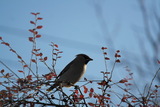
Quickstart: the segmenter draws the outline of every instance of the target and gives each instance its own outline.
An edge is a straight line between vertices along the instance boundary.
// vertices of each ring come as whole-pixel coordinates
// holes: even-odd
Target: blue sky
[[[59,45],[59,49],[63,50],[62,58],[58,62],[56,68],[59,73],[66,64],[70,62],[75,56],[75,55],[81,53],[85,53],[95,60],[89,63],[85,77],[89,79],[100,79],[101,77],[99,72],[105,70],[103,57],[101,49],[102,46],[109,47],[108,52],[113,62],[113,52],[117,50],[121,50],[122,62],[119,67],[119,69],[116,69],[113,79],[118,80],[126,76],[125,66],[129,66],[134,73],[136,80],[140,81],[140,74],[136,72],[132,64],[127,64],[126,60],[131,60],[134,54],[136,58],[140,58],[142,54],[139,47],[139,44],[135,35],[138,34],[142,38],[144,38],[142,42],[149,49],[151,58],[153,56],[148,41],[145,40],[145,36],[143,33],[143,26],[142,16],[137,0],[106,0],[108,1],[103,0],[99,1],[95,0],[48,0],[44,1],[40,0],[25,0],[27,1],[17,0],[12,1],[10,0],[0,0],[0,12],[1,16],[0,25],[0,36],[2,36],[5,41],[9,42],[12,46],[23,58],[27,60],[31,47],[31,43],[28,42],[28,37],[33,35],[27,30],[33,27],[29,22],[30,20],[34,20],[34,17],[29,13],[34,12],[41,12],[40,17],[44,18],[43,20],[38,22],[39,25],[43,25],[43,29],[39,30],[39,33],[42,34],[42,38],[38,39],[37,43],[38,45],[46,56],[51,56],[51,48],[49,45],[51,41]],[[15,56],[8,51],[4,46],[0,45],[0,59],[6,63],[14,69],[20,69],[16,63],[17,60]],[[40,65],[41,70],[40,73],[42,74],[47,72],[47,70],[43,64]],[[108,65],[110,70],[112,67],[112,62]],[[153,67],[153,71],[154,73],[158,67]],[[151,80],[146,78],[142,78],[147,82]],[[147,5],[149,5],[152,3],[148,0]],[[4,67],[0,64],[0,69]],[[132,29],[135,28],[136,32]],[[50,62],[48,60],[48,65]]]

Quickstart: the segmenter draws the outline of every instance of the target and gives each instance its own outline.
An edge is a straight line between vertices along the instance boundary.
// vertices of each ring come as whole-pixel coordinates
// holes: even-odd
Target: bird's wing
[[[57,78],[58,78],[62,75],[70,68],[74,61],[74,60],[70,62],[60,73]]]

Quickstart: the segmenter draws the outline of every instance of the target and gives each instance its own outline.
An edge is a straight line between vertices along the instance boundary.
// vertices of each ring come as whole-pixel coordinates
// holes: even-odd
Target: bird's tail
[[[54,84],[49,88],[45,91],[51,91],[59,85],[60,84],[56,83]]]
[[[46,90],[46,91],[50,91],[54,89],[56,87],[51,86],[51,87]]]

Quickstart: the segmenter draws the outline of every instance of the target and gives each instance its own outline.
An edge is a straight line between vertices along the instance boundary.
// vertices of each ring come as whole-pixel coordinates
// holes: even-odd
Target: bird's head
[[[85,60],[86,65],[88,62],[94,60],[87,55],[85,54],[78,54],[77,57],[83,57]]]

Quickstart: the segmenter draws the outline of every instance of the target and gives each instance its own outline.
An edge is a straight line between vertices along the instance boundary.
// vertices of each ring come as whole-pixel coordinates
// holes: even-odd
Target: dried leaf
[[[58,48],[58,45],[56,44],[53,45]]]
[[[13,52],[16,53],[16,51],[12,49],[9,50]]]
[[[134,84],[129,83],[125,83],[125,86],[129,86]]]
[[[89,94],[90,99],[93,95],[93,93],[91,91]]]
[[[99,85],[103,85],[103,86],[107,85],[107,82],[104,80],[99,83],[97,84]]]
[[[59,49],[54,49],[57,51],[59,51]]]
[[[56,77],[57,75],[53,72],[52,72],[49,74]]]
[[[41,14],[39,12],[35,13],[31,12],[32,15],[36,15]]]
[[[31,59],[32,62],[37,63],[35,59]]]
[[[127,79],[123,79],[118,82],[120,83],[124,83],[129,81]]]
[[[41,49],[33,49],[33,51],[37,51],[36,52],[40,50]]]
[[[110,72],[105,72],[105,74],[110,74]]]
[[[22,57],[18,55],[16,56],[20,59],[22,59]]]
[[[115,61],[118,63],[120,63],[120,60],[118,59]]]
[[[105,56],[105,60],[110,60],[110,58],[106,57]]]
[[[38,60],[43,61],[43,59],[41,58]]]
[[[89,83],[93,83],[93,81],[89,81]]]
[[[36,35],[38,34],[38,31],[36,31],[32,32]]]
[[[87,93],[88,92],[88,88],[85,86],[83,86],[84,90],[84,93]]]
[[[42,87],[40,86],[35,87],[38,89],[39,89]]]
[[[28,65],[24,65],[23,67],[28,67]]]
[[[21,70],[17,70],[19,71],[18,72],[23,73],[25,72]]]
[[[47,75],[45,76],[46,80],[51,80],[53,76],[51,75]]]
[[[34,29],[30,29],[28,30],[32,33],[34,33]]]
[[[26,78],[29,80],[32,80],[32,75],[28,75]]]
[[[42,20],[44,18],[38,17],[37,20]]]
[[[8,72],[5,76],[5,78],[7,78],[11,77],[11,76]]]
[[[121,100],[123,102],[125,102],[128,97],[124,96]]]
[[[94,90],[93,88],[92,88],[90,88],[90,92],[92,92],[93,94]]]
[[[34,54],[37,56],[42,56],[44,54],[40,53],[38,54]]]
[[[4,69],[3,68],[0,72],[3,73],[4,73]]]
[[[102,50],[107,49],[107,47],[103,47],[101,48]]]
[[[84,97],[84,95],[80,95],[79,98],[83,99]]]
[[[41,26],[37,26],[37,29],[40,29],[44,26],[39,25]]]
[[[31,21],[30,22],[30,23],[35,25],[35,22]]]
[[[10,44],[9,43],[5,43],[6,46],[10,46]]]
[[[139,101],[132,100],[131,102],[133,103],[137,103]]]
[[[53,55],[57,55],[57,53],[53,53]]]
[[[38,15],[35,13],[31,12],[32,15]]]
[[[29,37],[29,41],[33,42],[33,37]]]
[[[78,96],[74,94],[73,97],[73,98],[75,102],[78,102]]]
[[[107,55],[107,52],[102,53],[105,55]]]
[[[36,35],[36,38],[40,38],[42,36],[40,35]]]
[[[156,88],[159,88],[160,86],[160,85],[158,86],[159,85],[155,85]]]
[[[44,61],[45,61],[49,58],[46,57],[44,57]]]
[[[115,57],[117,57],[117,55],[119,54],[115,53]]]
[[[56,52],[59,53],[63,53],[63,51],[58,51],[60,52]]]
[[[110,100],[110,97],[107,97],[103,96],[104,99]]]
[[[117,57],[121,57],[121,55],[117,55]]]
[[[1,42],[1,44],[3,44],[7,46],[10,46],[10,44],[6,42]]]
[[[94,106],[96,105],[92,103],[88,103],[89,106]]]
[[[119,50],[115,51],[118,53],[121,51]]]
[[[56,58],[61,58],[63,56],[59,56]]]

